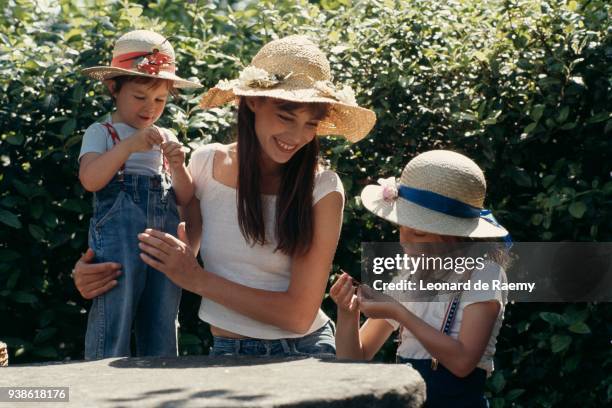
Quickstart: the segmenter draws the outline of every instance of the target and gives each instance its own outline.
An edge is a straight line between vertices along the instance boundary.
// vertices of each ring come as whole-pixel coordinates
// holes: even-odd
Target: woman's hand
[[[189,244],[185,228],[185,223],[181,222],[177,229],[178,239],[170,234],[151,229],[147,229],[142,233],[138,235],[140,241],[139,246],[143,253],[140,254],[141,259],[148,265],[163,273],[173,282],[177,285],[183,288],[197,293],[197,288],[202,284],[201,280],[205,278],[202,269],[198,264],[193,251]]]
[[[370,318],[377,319],[396,319],[399,313],[403,307],[400,303],[390,296],[374,290],[367,285],[361,284],[357,291],[357,299],[359,308],[363,314]]]
[[[116,278],[121,274],[121,264],[113,262],[96,263],[92,265],[95,256],[94,252],[90,247],[77,262],[74,269],[73,274],[74,283],[83,298],[87,299],[91,299],[107,292],[118,284]]]
[[[343,312],[353,314],[359,314],[359,307],[357,303],[357,297],[355,294],[355,287],[351,278],[345,271],[336,281],[332,286],[330,290],[330,296],[337,305],[339,313]]]

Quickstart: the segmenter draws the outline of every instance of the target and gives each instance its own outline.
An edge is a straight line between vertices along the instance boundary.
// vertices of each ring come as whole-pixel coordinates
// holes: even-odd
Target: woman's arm
[[[280,292],[257,289],[235,283],[200,268],[194,258],[189,259],[184,255],[193,251],[190,247],[170,235],[151,230],[139,235],[141,242],[141,248],[144,252],[141,256],[144,262],[164,273],[179,286],[212,300],[253,319],[296,333],[305,333],[310,327],[321,304],[339,237],[342,219],[342,196],[338,193],[329,193],[314,206],[314,231],[312,245],[309,251],[304,255],[293,258],[290,282],[288,290]],[[186,239],[186,234],[179,234],[179,238]]]
[[[192,249],[194,256],[198,254],[200,247],[202,231],[202,219],[199,199],[193,196],[187,206],[179,207],[179,212],[182,218],[186,223],[186,231],[187,243]]]

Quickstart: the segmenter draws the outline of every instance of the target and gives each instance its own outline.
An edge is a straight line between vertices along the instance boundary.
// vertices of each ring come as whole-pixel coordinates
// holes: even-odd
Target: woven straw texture
[[[267,43],[255,56],[249,66],[263,70],[277,78],[282,78],[277,84],[266,86],[248,85],[235,80],[229,86],[219,83],[204,95],[201,101],[202,108],[211,108],[236,100],[242,96],[261,96],[306,103],[317,102],[331,104],[329,114],[318,126],[317,135],[340,135],[353,142],[360,140],[367,135],[375,124],[376,118],[373,111],[360,107],[352,99],[340,100],[334,96],[336,89],[332,83],[329,62],[319,48],[305,36],[294,35]],[[322,83],[327,83],[327,90],[317,85]]]
[[[474,207],[482,209],[486,192],[486,184],[484,174],[477,164],[465,156],[455,152],[440,150],[426,152],[417,156],[406,165],[402,173],[399,183],[406,186],[433,192],[457,200]],[[378,216],[400,225],[426,232],[445,235],[479,238],[493,238],[506,236],[508,232],[502,227],[496,226],[481,218],[460,218],[429,209],[399,197],[394,200],[383,200],[383,187],[378,185],[368,185],[361,193],[362,202],[367,209]]]

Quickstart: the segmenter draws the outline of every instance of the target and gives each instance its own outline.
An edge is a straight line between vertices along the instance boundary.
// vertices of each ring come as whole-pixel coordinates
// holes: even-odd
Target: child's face
[[[436,234],[421,231],[404,226],[400,226],[400,243],[436,243],[453,242],[456,240],[455,237]]]
[[[313,140],[316,135],[317,126],[321,118],[317,118],[315,112],[305,104],[298,105],[296,109],[287,110],[284,105],[288,105],[285,101],[269,98],[249,98],[246,105],[255,113],[255,132],[257,136],[265,158],[269,159],[276,164],[283,164],[289,161],[298,150]]]
[[[124,83],[118,92],[114,92],[114,82],[110,81],[109,86],[111,93],[115,98],[116,109],[116,121],[125,123],[137,129],[142,129],[153,125],[159,118],[163,112],[168,97],[169,91],[168,86],[162,82],[158,86],[154,87],[147,83],[143,84],[134,82],[128,82]]]

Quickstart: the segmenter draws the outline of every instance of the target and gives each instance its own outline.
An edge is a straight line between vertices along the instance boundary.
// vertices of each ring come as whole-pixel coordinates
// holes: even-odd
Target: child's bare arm
[[[158,132],[151,128],[147,128],[136,131],[133,135],[117,144],[110,150],[103,153],[96,153],[92,152],[84,154],[81,158],[79,169],[79,179],[86,190],[92,192],[102,189],[112,178],[116,174],[132,153],[142,151],[150,150],[154,144],[160,144],[162,140]]]
[[[354,294],[355,289],[352,283],[351,278],[347,273],[343,273],[332,286],[330,290],[330,296],[337,306],[337,327],[335,339],[336,343],[336,354],[338,358],[351,359],[363,359],[361,349],[359,335],[359,318],[360,314]]]
[[[336,348],[337,357],[341,359],[346,359],[369,360],[373,357],[393,331],[393,327],[384,320],[380,320],[368,319],[361,329],[359,328],[360,318],[359,305],[358,307],[357,298],[354,293],[356,281],[347,274],[343,273],[334,284],[330,290],[330,295],[336,303],[338,308],[337,317]]]
[[[170,169],[172,176],[172,183],[176,196],[178,205],[183,206],[189,204],[194,194],[194,187],[191,175],[184,163],[185,159],[185,153],[181,144],[173,141],[162,143],[162,150],[169,163]]]

